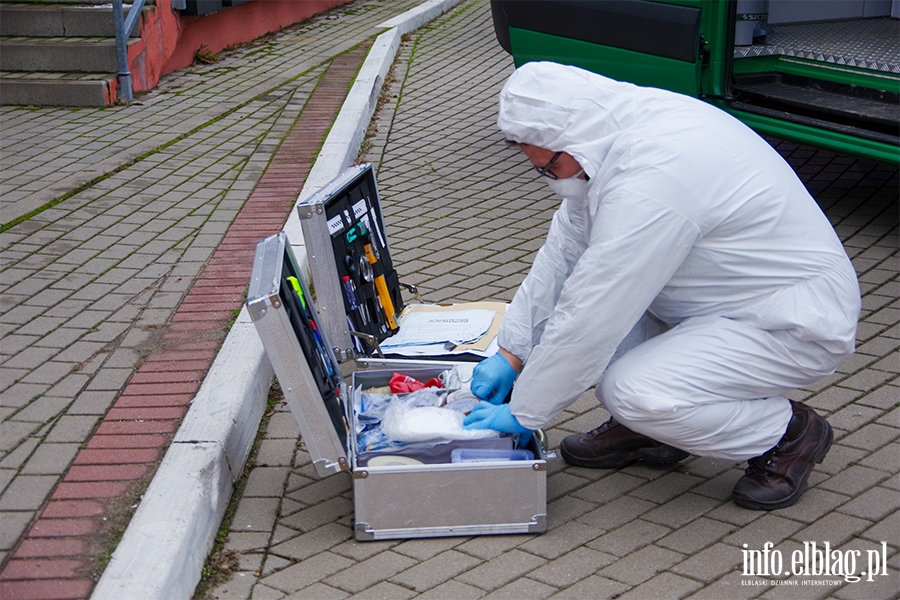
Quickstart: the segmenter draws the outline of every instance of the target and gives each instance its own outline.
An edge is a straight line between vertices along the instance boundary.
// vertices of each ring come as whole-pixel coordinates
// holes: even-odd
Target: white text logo
[[[814,542],[804,542],[802,550],[795,550],[791,553],[789,565],[784,559],[780,550],[774,549],[774,543],[766,542],[761,550],[750,550],[747,544],[743,544],[743,576],[776,576],[785,575],[806,576],[843,577],[846,582],[858,582],[865,576],[867,581],[874,581],[874,576],[887,576],[887,544],[883,541],[881,549],[865,551],[866,570],[857,573],[857,568],[862,566],[863,551],[859,550],[846,550],[832,549],[829,542],[824,542],[821,548]]]

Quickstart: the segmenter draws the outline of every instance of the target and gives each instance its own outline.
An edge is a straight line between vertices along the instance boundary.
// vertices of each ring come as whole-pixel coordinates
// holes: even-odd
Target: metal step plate
[[[895,74],[900,74],[900,20],[889,18],[877,18],[848,21],[787,25],[773,25],[774,32],[766,36],[765,45],[735,47],[734,59],[779,55],[803,58],[831,64],[842,65]]]

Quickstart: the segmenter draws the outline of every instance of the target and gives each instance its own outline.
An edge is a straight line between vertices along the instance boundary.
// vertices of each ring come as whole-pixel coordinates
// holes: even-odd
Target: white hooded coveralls
[[[698,100],[670,92],[622,83],[576,68],[550,63],[527,63],[511,76],[501,92],[498,124],[508,139],[572,155],[590,178],[584,197],[566,197],[555,215],[546,240],[508,310],[499,333],[500,345],[525,361],[513,391],[510,410],[525,428],[543,428],[582,393],[599,382],[596,393],[609,412],[630,429],[698,455],[744,460],[765,453],[780,440],[793,413],[784,393],[830,374],[853,351],[861,298],[855,272],[831,225],[787,163],[763,139],[727,113]],[[640,344],[609,365],[616,349],[632,329]],[[672,329],[648,340],[646,311]]]

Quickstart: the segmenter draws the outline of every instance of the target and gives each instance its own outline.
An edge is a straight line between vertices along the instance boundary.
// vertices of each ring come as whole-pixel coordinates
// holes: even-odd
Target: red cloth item
[[[436,388],[443,388],[442,382],[438,378],[433,378],[424,383],[407,375],[400,373],[394,373],[391,378],[389,384],[390,388],[393,393],[407,393],[417,391],[427,387]]]

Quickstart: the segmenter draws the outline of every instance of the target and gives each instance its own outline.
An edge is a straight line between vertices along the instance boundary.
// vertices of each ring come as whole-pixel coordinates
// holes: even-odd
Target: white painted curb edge
[[[92,595],[93,600],[190,599],[232,494],[234,480],[238,480],[258,430],[273,372],[245,307],[226,339],[110,561]],[[460,0],[431,0],[380,25],[391,28],[376,38],[315,162],[298,200],[307,198],[353,163],[376,105],[384,80],[399,47],[401,35],[422,26],[457,4]],[[302,269],[308,262],[298,216],[293,210],[284,227]]]
[[[459,3],[460,0],[430,0],[418,6],[379,25],[379,27],[390,28],[396,28],[401,36],[422,26]]]

